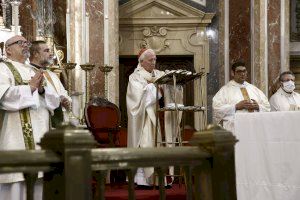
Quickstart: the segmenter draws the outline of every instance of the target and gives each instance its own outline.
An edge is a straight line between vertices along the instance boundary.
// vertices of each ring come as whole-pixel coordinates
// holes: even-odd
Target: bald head
[[[15,36],[14,36],[8,39],[5,43],[5,47],[7,47],[15,43],[20,40],[23,41],[27,41],[23,36],[17,35]]]
[[[5,43],[5,50],[8,58],[14,61],[22,63],[25,63],[26,59],[29,58],[29,48],[30,44],[23,36],[17,35],[8,39]]]

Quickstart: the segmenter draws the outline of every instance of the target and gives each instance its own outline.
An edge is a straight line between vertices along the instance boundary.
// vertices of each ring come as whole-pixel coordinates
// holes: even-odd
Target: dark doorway
[[[119,105],[121,113],[121,127],[127,127],[127,119],[126,98],[126,94],[129,76],[133,72],[137,65],[138,61],[136,56],[130,56],[126,57],[120,57],[119,64],[120,62],[119,73]],[[163,71],[167,69],[169,70],[184,69],[195,72],[193,60],[193,56],[157,56],[157,61],[156,68]],[[185,85],[184,86],[184,105],[194,105],[194,85],[193,81],[192,81]],[[194,114],[188,111],[185,115],[185,126],[189,126],[187,128],[194,128]]]

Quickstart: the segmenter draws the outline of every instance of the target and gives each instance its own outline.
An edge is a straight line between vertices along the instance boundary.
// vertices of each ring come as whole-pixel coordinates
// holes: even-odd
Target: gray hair
[[[140,64],[141,62],[142,61],[143,61],[146,55],[148,55],[150,52],[154,54],[155,56],[155,51],[152,49],[148,49],[144,51],[141,55],[138,60]]]
[[[282,72],[280,75],[279,79],[282,83],[283,79],[283,77],[286,75],[293,75],[291,76],[295,77],[294,73],[291,71],[284,71],[286,72]]]

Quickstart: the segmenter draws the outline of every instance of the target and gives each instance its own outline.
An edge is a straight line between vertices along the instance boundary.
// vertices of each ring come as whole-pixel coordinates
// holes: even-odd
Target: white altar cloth
[[[300,112],[280,112],[258,113],[244,113],[236,114],[235,119],[235,135],[239,141],[235,148],[237,191],[238,200],[300,200]]]

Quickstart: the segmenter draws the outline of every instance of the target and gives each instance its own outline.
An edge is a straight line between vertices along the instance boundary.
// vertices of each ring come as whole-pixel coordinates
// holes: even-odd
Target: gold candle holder
[[[88,103],[90,96],[90,84],[89,75],[90,71],[96,66],[94,64],[86,63],[87,64],[82,64],[80,65],[81,69],[85,71],[86,79],[86,88],[85,103]]]
[[[68,81],[68,91],[70,96],[71,96],[72,90],[72,71],[76,66],[78,64],[74,63],[62,63],[64,70],[65,68],[68,72],[68,79],[67,77]]]
[[[105,97],[108,101],[108,73],[112,71],[113,67],[114,66],[110,66],[106,65],[105,66],[101,66],[100,69],[100,71],[104,73],[105,79]]]

